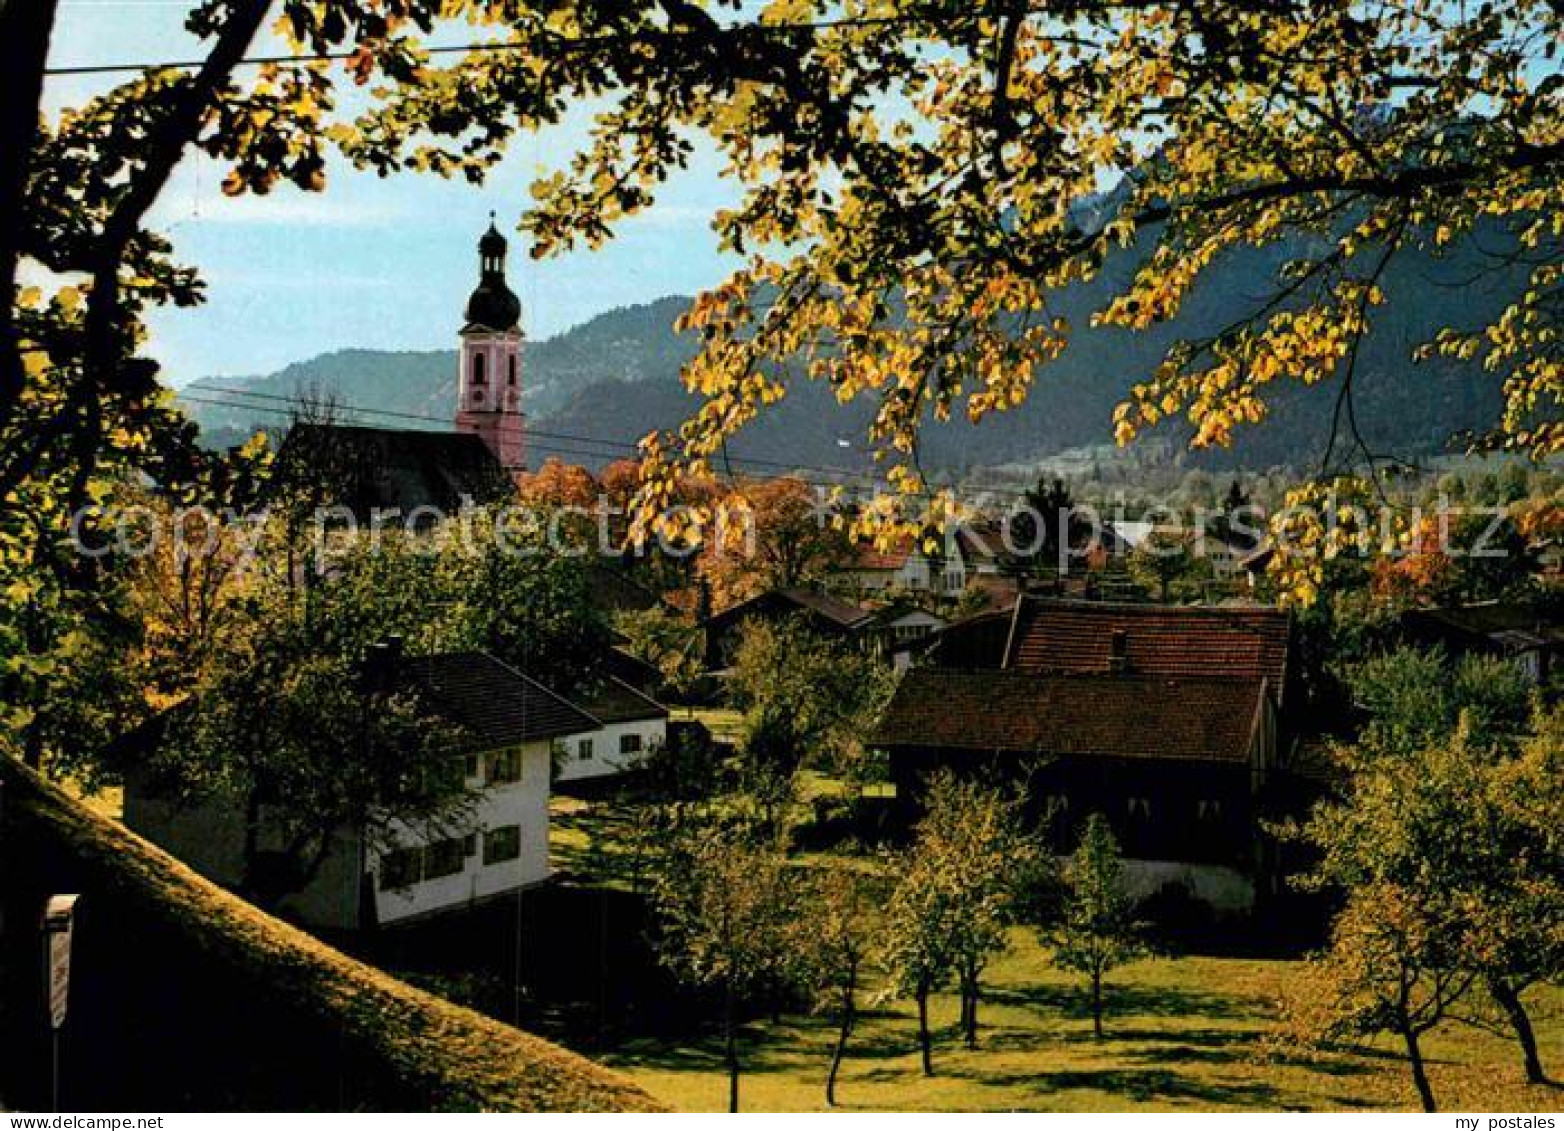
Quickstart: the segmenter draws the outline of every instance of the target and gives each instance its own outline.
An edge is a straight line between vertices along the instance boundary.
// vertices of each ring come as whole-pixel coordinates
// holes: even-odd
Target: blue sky
[[[334,166],[325,194],[306,194],[285,186],[264,197],[225,198],[217,188],[225,170],[208,158],[186,160],[155,210],[153,225],[173,239],[179,256],[199,267],[207,283],[207,304],[194,310],[162,312],[152,318],[152,352],[173,385],[211,374],[257,374],[336,348],[432,349],[452,346],[463,303],[476,278],[476,243],[493,209],[511,242],[510,281],[522,299],[528,336],[547,337],[614,307],[690,292],[718,281],[734,263],[718,254],[708,218],[733,198],[733,188],[719,178],[716,155],[704,154],[664,190],[656,207],[623,226],[605,249],[536,262],[525,255],[513,225],[528,201],[527,185],[539,171],[563,164],[584,133],[585,113],[548,133],[523,140],[484,188],[411,175],[385,179]],[[50,61],[56,67],[192,58],[198,47],[182,28],[186,0],[62,0]],[[112,77],[51,77],[45,96],[50,110],[79,103],[113,82]]]

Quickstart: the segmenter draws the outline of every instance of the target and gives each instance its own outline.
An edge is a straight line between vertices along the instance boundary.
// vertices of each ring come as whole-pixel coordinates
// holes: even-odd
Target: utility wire
[[[639,446],[629,442],[529,427],[524,424],[516,424],[530,442],[535,437],[542,441],[528,445],[546,453],[566,455],[578,458],[606,459],[640,455]],[[292,418],[301,400],[281,395],[241,390],[214,390],[207,388],[198,393],[178,393],[180,400],[229,409],[239,409]],[[865,470],[768,460],[752,457],[733,456],[731,462],[780,471],[810,485],[828,489],[845,486],[841,479],[820,479],[802,473],[874,482],[888,487],[884,480]],[[443,424],[449,423],[446,419],[429,415],[336,402],[329,407],[355,416]],[[977,484],[974,488],[980,493],[1015,502],[1026,500],[1025,491],[993,485]],[[713,469],[714,476],[736,482],[740,477]],[[246,398],[275,403],[253,404],[236,398]]]
[[[574,38],[556,37],[525,42],[495,41],[432,46],[419,48],[426,55],[528,51],[540,54],[590,51],[636,40],[640,36],[650,35],[660,38],[693,38],[706,34],[704,30],[650,27],[611,34]],[[719,25],[719,33],[778,34],[839,29],[869,28],[909,22],[908,16],[850,17],[826,21],[731,24]],[[125,62],[44,68],[45,77],[59,77],[140,72],[165,69],[194,70],[203,66],[206,60],[168,60],[133,63]],[[238,66],[259,66],[347,60],[356,57],[359,52],[338,50],[314,53],[283,54],[247,57],[238,61]],[[923,23],[941,22],[925,15]]]

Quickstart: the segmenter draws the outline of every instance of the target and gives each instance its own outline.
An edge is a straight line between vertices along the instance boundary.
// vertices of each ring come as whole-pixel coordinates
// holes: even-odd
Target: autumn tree
[[[1131,551],[1128,564],[1131,576],[1142,586],[1156,595],[1157,600],[1166,603],[1173,597],[1176,588],[1197,575],[1207,564],[1197,556],[1195,542],[1190,535],[1173,532],[1154,531]]]
[[[793,912],[793,886],[780,853],[739,826],[723,827],[708,824],[682,828],[668,852],[654,882],[653,899],[662,928],[658,944],[661,960],[689,985],[714,991],[721,996],[724,1063],[728,1074],[729,1112],[738,1112],[741,1064],[738,1041],[739,1014],[748,994],[771,990],[785,978],[790,959],[786,928]]]
[[[1285,1028],[1293,1038],[1311,1042],[1389,1032],[1402,1042],[1420,1102],[1426,1112],[1438,1111],[1423,1048],[1423,1037],[1445,1020],[1473,983],[1474,975],[1458,966],[1439,941],[1440,924],[1419,896],[1389,882],[1367,882],[1353,889],[1344,908],[1333,921],[1329,948],[1309,961],[1284,1003]]]
[[[1234,0],[1033,8],[996,1],[953,8],[901,2],[863,14],[781,0],[732,19],[687,3],[649,2],[544,15],[525,6],[506,11],[513,53],[476,53],[404,85],[359,122],[344,148],[366,166],[482,177],[516,133],[551,123],[582,100],[603,99],[593,140],[534,189],[537,204],[523,221],[544,254],[606,240],[625,218],[647,208],[702,134],[722,152],[742,197],[713,221],[724,247],[748,258],[730,278],[701,297],[684,320],[703,343],[685,378],[703,402],[680,433],[648,447],[652,467],[711,466],[735,432],[788,393],[792,359],[843,399],[868,401],[870,446],[885,458],[894,485],[914,495],[933,493],[917,462],[923,423],[961,413],[975,422],[1019,404],[1078,331],[1056,312],[1059,290],[1112,273],[1111,295],[1091,316],[1096,323],[1140,331],[1174,320],[1204,274],[1234,248],[1302,235],[1304,248],[1212,335],[1173,336],[1160,365],[1137,385],[1116,416],[1120,443],[1168,419],[1182,419],[1198,447],[1220,445],[1269,413],[1279,385],[1336,380],[1340,389],[1327,465],[1375,459],[1352,408],[1358,341],[1387,299],[1381,282],[1394,259],[1420,249],[1438,254],[1482,229],[1502,232],[1502,251],[1531,284],[1493,319],[1438,335],[1431,352],[1480,360],[1498,384],[1503,406],[1490,442],[1539,455],[1559,449],[1560,374],[1553,346],[1560,122],[1552,57],[1563,17],[1549,0],[1473,9],[1426,0],[1370,12],[1319,0],[1277,6]],[[667,480],[652,477],[644,501],[656,503]]]
[[[924,1072],[932,1075],[927,1009],[928,994],[950,975],[956,979],[960,1001],[960,1028],[967,1047],[976,1048],[982,975],[990,960],[1008,947],[1008,929],[1022,917],[1027,896],[1038,880],[1041,858],[1039,847],[1023,826],[1021,797],[1009,795],[986,783],[941,773],[930,779],[924,814],[915,828],[913,844],[897,867],[899,879],[889,905],[885,958],[893,985],[917,998]]]
[[[1484,989],[1517,1042],[1527,1077],[1538,1082],[1545,1076],[1524,994],[1533,986],[1558,976],[1564,957],[1564,854],[1556,830],[1556,808],[1561,800],[1559,716],[1540,714],[1530,737],[1475,728],[1466,713],[1454,729],[1413,743],[1387,744],[1373,731],[1365,744],[1339,754],[1351,777],[1343,800],[1321,804],[1304,830],[1321,861],[1305,885],[1345,893],[1348,904],[1321,968],[1345,986],[1340,1016],[1316,1015],[1327,1032],[1334,1026],[1383,1027],[1403,1038],[1420,1097],[1430,1109],[1434,1102],[1418,1039],[1462,1004],[1469,1020],[1481,1006],[1466,990]],[[1418,992],[1399,986],[1409,973]]]
[[[826,1105],[836,1107],[836,1084],[845,1053],[858,1019],[858,999],[873,934],[869,893],[865,891],[868,880],[848,866],[821,868],[806,885],[797,902],[798,917],[790,924],[790,944],[799,972],[798,979],[809,992],[815,1012],[836,1016],[837,1032],[825,1085]]]
[[[721,608],[771,589],[796,587],[823,579],[832,568],[848,561],[851,547],[836,508],[832,506],[829,494],[793,476],[740,480],[718,505],[725,521],[713,526],[699,560],[701,575],[711,583],[715,603]]]
[[[1088,981],[1094,1036],[1103,1037],[1103,981],[1113,969],[1141,955],[1145,950],[1123,880],[1123,861],[1118,844],[1104,816],[1094,812],[1087,820],[1079,845],[1063,870],[1064,896],[1056,918],[1044,928],[1044,939],[1055,965],[1085,975]]]

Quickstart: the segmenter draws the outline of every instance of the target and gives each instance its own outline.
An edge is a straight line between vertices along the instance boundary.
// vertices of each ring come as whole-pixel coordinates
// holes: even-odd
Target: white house
[[[874,594],[890,590],[918,593],[958,594],[966,587],[968,570],[960,539],[952,540],[949,554],[940,559],[925,554],[912,537],[896,540],[884,550],[871,546],[861,547],[854,562],[838,572],[850,587],[863,594]]]
[[[430,708],[459,726],[469,745],[463,753],[465,781],[476,797],[457,825],[434,837],[406,827],[392,833],[397,845],[373,854],[366,864],[374,885],[377,921],[388,923],[464,906],[538,884],[549,878],[549,805],[553,743],[563,736],[597,728],[600,720],[487,653],[465,652],[404,659],[402,678],[417,689]]]
[[[558,738],[600,730],[601,721],[487,653],[463,652],[399,659],[395,682],[416,692],[428,710],[460,728],[462,747],[453,751],[471,795],[468,804],[436,830],[386,820],[372,841],[361,828],[340,830],[310,884],[279,902],[279,910],[317,928],[353,929],[406,921],[471,905],[541,883],[549,878],[548,829],[552,748]],[[125,785],[124,822],[216,882],[237,885],[244,873],[243,827],[223,801],[194,805],[164,797],[152,784],[130,775]]]
[[[576,697],[583,709],[602,725],[591,731],[569,735],[555,740],[555,781],[564,783],[603,778],[637,769],[652,753],[666,742],[669,712],[665,707],[620,679],[609,676],[598,681],[594,687]]]

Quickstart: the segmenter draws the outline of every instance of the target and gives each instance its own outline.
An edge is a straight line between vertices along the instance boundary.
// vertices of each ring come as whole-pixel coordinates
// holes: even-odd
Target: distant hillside
[[[300,396],[333,398],[339,405],[373,408],[365,422],[394,427],[442,429],[448,427],[454,402],[457,358],[456,350],[390,352],[364,348],[330,352],[263,376],[201,378],[178,391],[183,404],[213,447],[241,442],[258,429],[286,425],[287,401]],[[526,344],[524,356],[524,407],[538,420],[558,410],[580,389],[602,380],[660,380],[673,384],[693,348],[671,332],[672,323],[688,300],[671,296],[648,304],[609,311],[555,337]]]
[[[1023,407],[974,427],[964,421],[929,426],[923,447],[926,467],[955,470],[1032,461],[1109,438],[1111,409],[1137,380],[1145,379],[1175,337],[1210,333],[1247,309],[1299,248],[1284,243],[1231,255],[1201,281],[1177,321],[1140,333],[1089,327],[1090,318],[1133,270],[1133,252],[1112,261],[1098,279],[1057,296],[1056,310],[1077,328],[1069,351],[1046,371]],[[1440,362],[1412,365],[1412,350],[1440,327],[1470,325],[1497,310],[1522,282],[1517,272],[1496,272],[1474,251],[1457,249],[1444,258],[1400,256],[1381,283],[1388,297],[1360,351],[1355,398],[1359,423],[1375,449],[1413,457],[1445,451],[1452,432],[1491,424],[1499,409],[1498,383],[1475,366]],[[580,436],[627,446],[653,428],[675,426],[696,404],[677,379],[695,344],[670,329],[687,299],[672,297],[650,304],[606,313],[558,337],[529,345],[524,366],[525,403],[534,429],[532,452],[600,464],[619,449],[580,441]],[[455,352],[401,353],[354,350],[328,354],[258,379],[205,379],[189,387],[190,409],[213,444],[231,443],[282,416],[248,407],[217,407],[200,401],[247,392],[289,397],[311,389],[333,392],[342,403],[428,418],[427,427],[445,427],[454,397]],[[866,403],[842,406],[821,386],[798,380],[787,398],[745,431],[731,447],[731,456],[794,466],[862,466],[855,449],[872,408]],[[1272,419],[1241,434],[1233,451],[1204,454],[1196,462],[1215,467],[1316,463],[1327,441],[1337,382],[1306,389],[1283,382],[1276,386]],[[365,419],[387,425],[424,426],[419,419],[380,416]],[[281,402],[248,402],[277,409]]]

